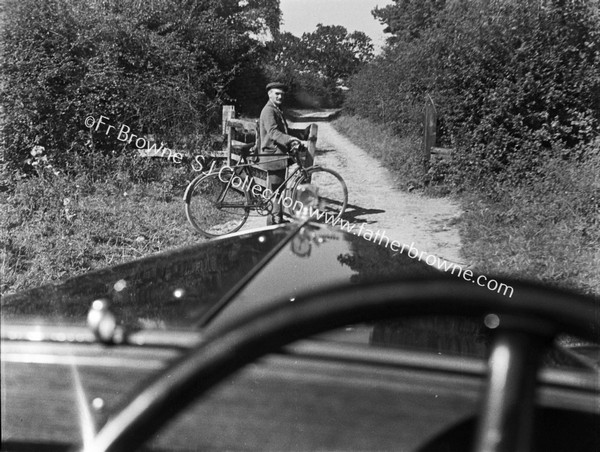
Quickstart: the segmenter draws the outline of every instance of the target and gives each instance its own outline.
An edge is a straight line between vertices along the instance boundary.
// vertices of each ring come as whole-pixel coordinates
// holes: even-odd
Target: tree
[[[314,106],[339,106],[341,99],[339,85],[345,83],[350,76],[356,72],[373,57],[373,46],[370,38],[362,32],[357,31],[350,33],[342,26],[325,26],[319,23],[315,31],[303,34],[301,38],[286,32],[277,34],[268,45],[269,56],[265,68],[271,78],[284,81],[293,87],[293,94],[299,103]]]
[[[373,57],[373,46],[370,38],[362,32],[355,31],[349,34],[345,27],[332,25],[328,26],[318,24],[316,30],[309,33],[304,33],[300,39],[288,32],[278,34],[269,46],[273,63],[283,67],[292,67],[296,70],[320,75],[335,81],[344,81],[351,75],[357,72],[359,68]]]
[[[318,24],[315,31],[303,34],[301,42],[305,48],[303,64],[306,70],[323,75],[331,80],[344,81],[351,75],[358,71],[361,66],[373,57],[373,46],[369,37],[361,31],[348,32],[345,27],[337,25],[327,25]]]
[[[444,10],[446,4],[446,0],[394,0],[394,4],[386,6],[382,8],[375,8],[372,12],[373,16],[386,26],[384,32],[392,35],[387,39],[390,45],[401,42],[405,43],[412,41],[421,37],[422,33],[432,26],[438,13]]]

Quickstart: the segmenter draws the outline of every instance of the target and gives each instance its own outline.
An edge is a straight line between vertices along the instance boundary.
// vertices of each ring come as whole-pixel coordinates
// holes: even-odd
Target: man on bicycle
[[[273,82],[266,85],[269,100],[261,112],[259,125],[261,149],[259,150],[260,154],[273,154],[271,155],[261,155],[259,161],[260,167],[268,172],[268,188],[273,191],[277,190],[285,179],[286,169],[288,165],[288,153],[291,148],[301,144],[300,140],[305,131],[296,129],[290,129],[281,109],[288,85],[278,82]],[[267,220],[267,225],[284,223],[280,201],[274,203],[273,210]]]

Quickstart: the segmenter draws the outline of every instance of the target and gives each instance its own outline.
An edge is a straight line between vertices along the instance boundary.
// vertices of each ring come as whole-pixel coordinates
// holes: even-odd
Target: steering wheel
[[[280,303],[269,306],[211,332],[204,342],[171,365],[131,401],[126,407],[107,422],[86,451],[131,451],[139,447],[170,419],[219,382],[249,363],[294,341],[351,324],[384,320],[402,316],[433,315],[457,315],[493,319],[489,324],[495,330],[488,367],[488,377],[473,449],[478,452],[526,451],[530,448],[536,379],[540,353],[560,331],[593,341],[598,339],[600,320],[597,314],[598,307],[592,298],[530,283],[510,281],[515,295],[510,298],[457,279],[430,279],[395,281],[336,287],[298,297],[294,303]]]

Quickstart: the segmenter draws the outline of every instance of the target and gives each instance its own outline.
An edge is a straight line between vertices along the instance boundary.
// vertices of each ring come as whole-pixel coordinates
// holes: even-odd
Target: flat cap
[[[272,82],[268,84],[267,85],[266,87],[267,91],[268,91],[272,89],[280,89],[284,91],[286,91],[288,90],[288,86],[284,83],[280,82]]]

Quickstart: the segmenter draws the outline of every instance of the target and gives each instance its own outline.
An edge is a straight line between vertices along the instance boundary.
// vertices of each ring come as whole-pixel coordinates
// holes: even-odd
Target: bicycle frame
[[[306,168],[303,166],[297,154],[290,155],[298,166],[288,175],[279,187],[274,192],[266,186],[262,191],[269,190],[272,194],[267,197],[261,194],[262,200],[256,195],[251,187],[256,186],[262,186],[256,182],[255,176],[250,173],[247,168],[253,165],[247,162],[247,158],[243,157],[237,165],[230,167],[233,171],[233,175],[229,179],[226,185],[218,198],[217,202],[220,207],[248,207],[257,210],[280,196],[280,190],[285,190],[289,181],[293,179],[298,173],[305,174],[310,167]],[[241,204],[236,204],[232,203],[224,204],[222,202],[227,192],[231,188],[243,192],[248,192],[252,201],[251,205]],[[233,185],[234,176],[250,178],[250,183],[243,182],[241,189]],[[272,154],[261,153],[252,155],[265,155],[272,156]],[[289,174],[289,166],[285,171]],[[290,157],[286,156],[286,160]]]
[[[274,207],[281,205],[283,214],[292,215],[297,211],[298,201],[291,198],[303,181],[316,187],[322,183],[325,189],[323,194],[314,190],[314,195],[318,194],[319,209],[330,212],[330,216],[341,217],[346,206],[348,197],[346,184],[337,172],[317,165],[306,166],[298,151],[295,147],[290,154],[275,157],[287,160],[291,157],[298,166],[292,169],[288,167],[283,182],[273,191],[268,183],[268,179],[264,181],[261,175],[251,170],[254,165],[248,161],[250,154],[243,149],[239,159],[233,166],[225,165],[217,171],[212,169],[190,182],[184,196],[186,215],[191,225],[207,237],[214,237],[239,230],[249,216],[251,208],[261,216],[272,214]],[[202,190],[210,197],[207,204],[191,201],[205,196]],[[338,192],[329,195],[330,187],[338,188]],[[198,198],[193,194],[198,190]],[[283,198],[284,193],[291,196]],[[305,207],[299,201],[300,208]],[[272,156],[274,154],[258,154]]]

